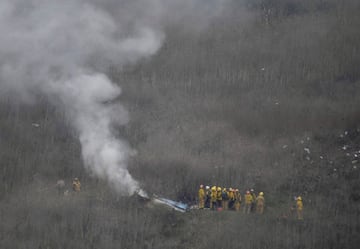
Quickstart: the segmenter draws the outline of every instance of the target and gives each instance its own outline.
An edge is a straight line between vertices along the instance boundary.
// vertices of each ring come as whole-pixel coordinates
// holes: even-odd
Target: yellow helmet
[[[297,200],[302,201],[302,199],[300,195],[299,197],[298,195]]]
[[[265,194],[262,192],[260,192],[259,195],[262,196]]]
[[[221,187],[219,187],[218,186],[217,191],[221,191]]]
[[[213,191],[216,191],[216,186],[214,186],[210,189]]]

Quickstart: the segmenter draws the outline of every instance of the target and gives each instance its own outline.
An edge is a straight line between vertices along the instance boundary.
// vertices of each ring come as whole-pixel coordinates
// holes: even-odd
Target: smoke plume
[[[37,94],[44,94],[52,100],[54,105],[64,109],[79,137],[82,147],[82,155],[85,166],[94,174],[109,181],[121,193],[130,194],[139,188],[138,182],[132,178],[127,169],[126,163],[133,150],[112,133],[115,126],[125,124],[128,120],[128,114],[116,99],[121,93],[120,87],[112,82],[104,73],[109,64],[120,66],[130,63],[135,63],[141,59],[153,55],[159,49],[165,37],[162,30],[165,21],[176,21],[182,18],[180,12],[186,13],[199,14],[199,19],[204,20],[218,12],[222,2],[187,0],[180,3],[176,1],[148,0],[62,0],[1,0],[0,5],[0,31],[2,35],[0,42],[0,78],[1,94],[13,96],[20,101],[31,103]]]

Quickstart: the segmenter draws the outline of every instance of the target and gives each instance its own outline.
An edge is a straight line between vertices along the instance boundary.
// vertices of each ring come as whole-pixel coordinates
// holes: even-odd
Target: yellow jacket
[[[253,202],[253,198],[251,194],[245,194],[245,204],[251,204]]]
[[[80,181],[78,181],[74,180],[72,184],[73,186],[73,190],[76,192],[80,192],[81,186]]]
[[[217,200],[221,201],[222,199],[222,191],[220,190],[221,191],[217,191]]]
[[[264,205],[265,200],[264,197],[259,195],[256,199],[256,204],[259,205]]]
[[[239,192],[235,192],[234,197],[235,195],[235,200],[239,202],[241,202],[241,194]]]
[[[200,200],[201,200],[205,198],[205,192],[203,188],[200,188],[198,192],[199,201]]]
[[[296,205],[297,210],[303,210],[303,204],[301,200],[297,200]]]
[[[211,194],[211,200],[212,202],[216,202],[217,200],[217,191],[212,191]]]
[[[229,191],[228,194],[228,199],[233,201],[234,200],[235,200],[234,192],[233,191]]]

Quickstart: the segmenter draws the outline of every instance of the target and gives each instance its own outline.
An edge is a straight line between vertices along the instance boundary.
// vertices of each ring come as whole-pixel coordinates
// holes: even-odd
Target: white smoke
[[[134,152],[127,145],[115,136],[112,129],[116,125],[124,125],[128,120],[128,114],[116,99],[121,93],[120,87],[112,82],[104,73],[111,63],[119,66],[129,63],[134,63],[142,58],[152,55],[159,49],[164,38],[160,23],[177,11],[179,6],[186,11],[202,2],[207,3],[202,0],[195,1],[186,0],[181,6],[176,1],[146,0],[3,0],[0,3],[0,66],[0,80],[1,94],[11,94],[21,101],[31,101],[37,93],[44,94],[53,100],[53,104],[58,105],[65,110],[79,136],[84,164],[94,174],[108,180],[121,193],[130,194],[139,188],[139,184],[130,175],[126,166],[127,159]],[[205,10],[218,9],[209,4]]]

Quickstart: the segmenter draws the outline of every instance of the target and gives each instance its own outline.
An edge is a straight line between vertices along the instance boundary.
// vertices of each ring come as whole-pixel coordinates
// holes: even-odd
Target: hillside
[[[359,106],[360,82],[360,3],[355,0],[246,0],[242,1],[224,1],[224,8],[210,18],[201,12],[170,18],[172,13],[167,13],[161,26],[164,31],[164,40],[156,52],[125,64],[116,60],[105,67],[104,72],[122,91],[121,95],[104,102],[121,103],[129,114],[129,121],[113,126],[114,137],[121,138],[126,146],[135,150],[127,161],[127,169],[145,191],[190,204],[195,204],[199,184],[238,187],[243,194],[249,188],[265,192],[266,207],[264,216],[246,215],[233,212],[217,212],[194,210],[184,214],[165,209],[160,206],[150,206],[136,197],[119,194],[114,186],[87,166],[82,157],[82,142],[79,138],[79,131],[73,125],[74,121],[63,106],[59,107],[51,94],[33,90],[30,100],[24,101],[22,95],[7,94],[3,66],[7,62],[1,59],[0,86],[4,93],[0,95],[0,248],[210,248],[356,248],[360,242],[360,111]],[[299,223],[292,217],[284,218],[293,203],[293,197],[299,195],[304,198],[305,220]],[[70,189],[73,177],[81,178],[82,190],[78,195],[65,196],[57,191],[55,184],[60,179],[65,179],[66,189]],[[102,68],[104,61],[96,61],[96,53],[89,64]]]

